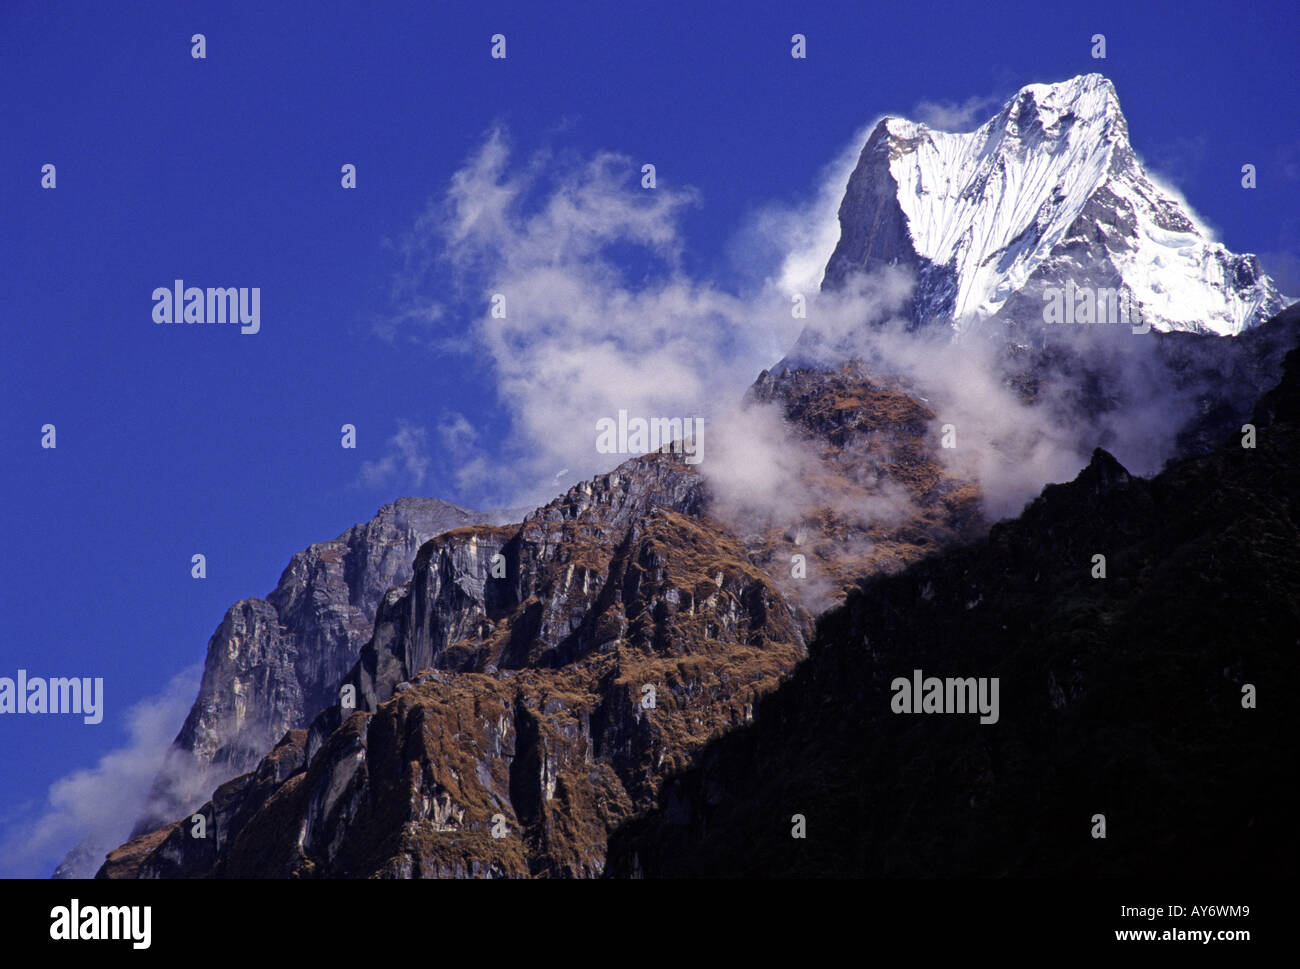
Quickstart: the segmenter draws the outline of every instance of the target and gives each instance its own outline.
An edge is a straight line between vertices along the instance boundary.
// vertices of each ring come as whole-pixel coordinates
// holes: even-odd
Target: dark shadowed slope
[[[807,663],[757,710],[754,723],[708,746],[691,769],[665,783],[657,810],[626,825],[611,840],[608,873],[616,876],[1173,875],[1294,874],[1297,857],[1296,819],[1300,798],[1294,718],[1300,632],[1300,351],[1291,351],[1283,380],[1255,409],[1259,446],[1248,450],[1237,433],[1208,455],[1175,463],[1151,481],[1133,478],[1102,450],[1072,483],[1049,486],[1019,519],[995,525],[986,541],[921,562],[900,575],[876,578],[820,621]],[[928,676],[999,677],[1000,720],[984,726],[973,715],[891,714],[891,681],[920,669]],[[1107,578],[1091,578],[1093,555],[1106,555]],[[792,816],[805,815],[807,838],[792,838]],[[1092,838],[1096,814],[1106,815],[1107,837]],[[1257,709],[1242,708],[1247,684],[1257,691]]]

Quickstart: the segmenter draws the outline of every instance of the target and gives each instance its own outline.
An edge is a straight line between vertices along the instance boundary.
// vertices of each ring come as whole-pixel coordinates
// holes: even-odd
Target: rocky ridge
[[[447,531],[421,546],[409,582],[389,589],[378,606],[373,634],[307,730],[291,732],[257,768],[222,785],[199,810],[211,836],[197,840],[183,820],[144,833],[110,855],[102,876],[495,876],[590,877],[602,873],[608,833],[652,803],[663,776],[684,767],[707,740],[748,721],[755,704],[802,660],[812,619],[789,572],[790,551],[805,548],[812,572],[839,591],[863,570],[900,568],[930,550],[968,538],[983,529],[975,487],[947,476],[936,456],[932,413],[903,392],[847,367],[832,378],[796,374],[759,379],[752,399],[782,407],[789,421],[823,446],[820,476],[858,499],[887,489],[908,499],[900,518],[880,523],[865,547],[841,540],[854,526],[833,501],[799,520],[748,536],[711,514],[708,484],[675,454],[649,454],[574,488],[513,526],[470,526]]]
[[[216,783],[253,768],[288,730],[305,727],[333,695],[338,679],[351,667],[362,644],[369,639],[378,605],[389,587],[408,578],[415,553],[426,540],[443,531],[479,522],[499,523],[522,513],[465,509],[437,499],[404,498],[381,508],[373,520],[352,526],[332,541],[316,543],[293,556],[270,596],[243,600],[230,607],[210,641],[199,693],[155,783],[149,814],[136,825],[138,834],[196,805]]]
[[[1244,447],[1240,428],[1207,454],[1173,463],[1150,481],[1133,476],[1100,448],[1074,481],[1047,487],[1019,518],[995,525],[985,540],[919,562],[900,574],[867,578],[843,605],[820,618],[808,661],[757,707],[753,722],[706,746],[690,768],[662,784],[657,808],[623,826],[611,839],[607,875],[630,877],[1158,876],[1171,877],[1288,876],[1300,852],[1293,821],[1300,789],[1286,704],[1262,700],[1293,696],[1300,679],[1300,350],[1290,352],[1284,378],[1254,408],[1255,447]],[[969,715],[898,715],[891,706],[893,681],[919,670],[933,676],[998,677],[1001,717],[990,726]],[[1104,841],[1093,835],[1100,814],[1108,827]],[[1097,577],[1095,554],[1105,555],[1105,576]],[[793,837],[795,815],[802,816],[804,838]]]

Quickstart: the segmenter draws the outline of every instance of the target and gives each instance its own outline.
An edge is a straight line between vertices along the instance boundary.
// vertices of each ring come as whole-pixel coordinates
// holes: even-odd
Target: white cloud
[[[368,487],[379,489],[419,489],[424,483],[431,461],[428,451],[426,430],[422,427],[400,420],[398,431],[386,441],[384,455],[376,460],[364,460],[359,475],[359,482]]]
[[[802,327],[791,315],[788,295],[772,281],[743,296],[683,272],[680,215],[699,200],[692,191],[663,184],[651,191],[640,188],[640,167],[630,158],[604,151],[586,159],[561,159],[543,151],[513,166],[506,135],[497,128],[454,177],[446,196],[431,207],[402,246],[404,277],[395,290],[415,298],[438,285],[463,295],[468,321],[462,336],[490,362],[498,396],[511,418],[506,440],[459,437],[466,450],[457,482],[483,499],[508,504],[549,500],[558,469],[573,469],[574,477],[604,471],[624,458],[596,452],[596,422],[621,410],[644,417],[709,417],[716,404],[736,401],[758,372],[780,357]],[[505,297],[505,317],[490,312],[494,293]]]
[[[439,423],[437,429],[439,437],[443,447],[449,450],[462,451],[477,445],[478,433],[465,416],[457,412],[449,412]]]
[[[85,878],[93,874],[106,853],[126,840],[135,821],[144,811],[158,770],[194,699],[202,670],[197,664],[174,677],[159,696],[136,703],[126,714],[129,736],[127,744],[104,755],[94,767],[77,770],[52,783],[38,817],[11,821],[1,842],[0,853],[7,876],[47,877],[69,848],[81,843],[86,849],[86,862],[94,867],[77,873]]]
[[[942,132],[963,133],[973,130],[989,119],[993,110],[999,107],[1005,99],[997,95],[971,96],[962,102],[922,100],[913,109],[910,118]]]
[[[1164,457],[1186,404],[1167,393],[1169,379],[1143,350],[1118,352],[1092,333],[1053,338],[1103,342],[1087,352],[1098,360],[1114,355],[1109,373],[1130,376],[1151,392],[1124,392],[1124,408],[1080,421],[1078,377],[1044,389],[1032,407],[1010,390],[990,349],[973,339],[954,342],[947,328],[915,332],[893,322],[914,282],[903,270],[885,270],[834,293],[820,293],[821,274],[838,239],[838,206],[870,125],[821,170],[806,201],[760,206],[733,240],[733,256],[746,270],[744,287],[730,287],[684,270],[681,216],[700,201],[694,192],[666,184],[644,191],[637,162],[609,151],[576,160],[541,151],[522,161],[513,161],[506,133],[494,128],[402,243],[403,267],[396,290],[417,306],[423,292],[458,293],[462,305],[458,332],[444,313],[445,337],[471,349],[487,366],[506,417],[504,437],[478,433],[454,416],[439,426],[439,436],[459,461],[454,479],[476,506],[538,504],[553,498],[557,477],[582,478],[609,469],[627,457],[596,452],[596,422],[625,410],[631,416],[705,419],[710,445],[702,469],[737,506],[793,500],[779,488],[789,470],[782,454],[773,455],[755,420],[736,420],[733,407],[760,372],[787,355],[806,322],[791,315],[791,293],[802,293],[808,301],[807,323],[818,338],[800,340],[796,359],[814,361],[829,348],[828,362],[853,351],[879,374],[903,375],[930,398],[943,423],[954,423],[967,446],[941,455],[980,480],[991,515],[1013,514],[1048,481],[1072,477],[1095,445],[1109,446],[1143,473]],[[953,104],[924,103],[916,113],[937,126],[961,128],[999,99],[986,97]],[[403,463],[396,454],[374,471],[379,479]],[[490,311],[493,294],[505,296],[505,316]]]
[[[862,148],[875,125],[874,121],[855,132],[834,159],[823,167],[816,180],[816,188],[810,199],[796,204],[769,203],[761,206],[733,241],[733,260],[738,266],[776,268],[767,283],[789,299],[790,294],[799,293],[808,298],[819,290],[826,265],[840,239],[838,212],[850,176],[857,164]]]
[[[1012,508],[1045,481],[1078,468],[1074,449],[1059,447],[992,374],[992,362],[887,324],[902,308],[914,282],[909,274],[896,268],[858,279],[836,294],[819,293],[821,274],[838,240],[838,205],[871,125],[861,129],[831,163],[823,167],[806,202],[762,206],[733,241],[733,255],[751,266],[751,289],[736,293],[682,271],[679,215],[698,200],[693,193],[670,187],[642,190],[636,162],[610,152],[564,163],[545,152],[512,166],[506,135],[495,128],[403,243],[405,277],[398,289],[413,296],[436,285],[470,294],[471,319],[462,337],[490,361],[499,399],[510,415],[508,439],[486,441],[457,414],[438,427],[441,440],[460,456],[456,484],[483,502],[516,505],[540,503],[553,497],[557,468],[582,478],[620,464],[627,455],[601,455],[595,451],[596,421],[625,409],[632,417],[705,417],[711,446],[701,470],[713,479],[721,509],[731,509],[739,519],[763,512],[785,517],[827,497],[809,491],[793,467],[814,459],[774,432],[770,420],[735,408],[759,372],[787,355],[806,322],[791,315],[791,293],[803,293],[817,340],[799,343],[800,360],[839,360],[847,348],[886,372],[912,375],[935,391],[982,441],[1014,442],[1018,468],[1008,471],[995,451],[974,469],[998,496],[996,511]],[[499,293],[507,300],[504,319],[490,312],[491,295]],[[386,473],[400,463],[394,453],[381,468]],[[435,270],[443,274],[420,283],[420,274]]]

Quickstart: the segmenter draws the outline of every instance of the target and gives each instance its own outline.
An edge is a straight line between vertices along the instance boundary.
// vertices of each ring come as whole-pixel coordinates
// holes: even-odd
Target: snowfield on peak
[[[891,116],[878,123],[864,147],[840,208],[841,238],[827,268],[824,288],[836,288],[851,272],[900,263],[919,271],[913,311],[918,323],[944,319],[961,331],[985,322],[1042,323],[1043,290],[1067,284],[1123,290],[1151,328],[1234,335],[1278,312],[1286,302],[1253,255],[1235,255],[1213,239],[1176,195],[1149,178],[1129,145],[1129,132],[1112,83],[1100,74],[1088,74],[1055,84],[1031,84],[1021,89],[991,120],[970,133],[949,133]]]

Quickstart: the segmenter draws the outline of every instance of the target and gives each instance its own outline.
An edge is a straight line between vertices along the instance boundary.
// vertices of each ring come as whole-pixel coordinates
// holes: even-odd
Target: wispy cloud
[[[126,744],[104,755],[94,767],[77,770],[54,782],[36,815],[10,819],[0,840],[0,858],[4,874],[17,877],[46,877],[71,847],[81,845],[81,867],[74,874],[85,878],[93,874],[107,852],[125,841],[136,819],[144,813],[157,772],[194,699],[202,670],[197,664],[174,677],[159,696],[136,703],[126,714],[129,736]]]
[[[386,441],[383,455],[379,459],[363,461],[357,482],[369,488],[389,490],[396,489],[418,489],[423,485],[431,462],[425,428],[406,421],[399,421],[398,431]]]
[[[763,297],[784,294],[787,303],[795,292],[810,297],[819,290],[826,265],[840,239],[838,212],[850,177],[858,161],[863,146],[879,118],[853,134],[834,158],[822,168],[808,197],[788,202],[768,202],[759,206],[730,242],[731,260],[738,274],[754,280],[763,291]]]
[[[958,133],[971,131],[989,119],[992,112],[1004,102],[1005,98],[1000,95],[971,96],[962,102],[924,100],[916,104],[909,118],[940,131]]]
[[[789,460],[767,420],[736,415],[735,405],[760,372],[785,357],[806,324],[840,358],[850,352],[882,374],[901,374],[928,395],[942,422],[960,426],[967,464],[953,470],[979,479],[993,517],[1013,513],[1048,481],[1071,477],[1100,443],[1144,473],[1164,458],[1189,403],[1166,390],[1171,380],[1141,340],[1114,347],[1098,332],[1059,335],[1127,384],[1153,390],[1119,392],[1126,406],[1083,423],[1071,401],[1085,390],[1074,385],[1043,389],[1038,403],[1030,406],[1009,389],[994,354],[974,340],[954,342],[946,328],[917,333],[896,319],[914,281],[904,272],[880,272],[834,293],[821,293],[819,279],[839,236],[837,209],[868,129],[861,130],[818,175],[804,200],[764,206],[753,213],[732,241],[732,256],[750,269],[738,285],[728,285],[684,270],[682,214],[701,201],[695,192],[670,184],[643,190],[638,163],[614,152],[562,158],[544,150],[515,161],[505,131],[493,129],[403,241],[401,278],[394,289],[418,306],[421,292],[457,293],[461,326],[447,331],[483,361],[508,420],[503,435],[479,433],[457,414],[437,429],[445,450],[461,456],[455,480],[482,502],[517,506],[550,500],[559,477],[582,478],[610,468],[627,457],[596,452],[597,421],[625,412],[646,417],[704,417],[711,445],[701,468],[730,505],[774,504],[782,515],[791,512]],[[958,129],[1001,100],[982,96],[954,106],[931,102],[916,115]],[[400,446],[374,474],[380,480],[404,464]],[[795,292],[807,299],[807,319],[791,313]]]
[[[461,483],[504,503],[550,499],[557,471],[591,475],[623,459],[596,452],[596,422],[621,410],[645,416],[708,417],[716,402],[736,400],[759,370],[779,359],[802,325],[791,315],[789,293],[780,285],[781,261],[772,261],[770,277],[743,295],[683,271],[681,215],[700,201],[693,190],[661,183],[654,189],[641,189],[639,164],[611,151],[584,158],[560,157],[545,151],[513,163],[508,137],[499,127],[491,132],[400,246],[403,265],[395,291],[418,306],[419,294],[439,286],[459,295],[465,324],[459,336],[489,362],[497,394],[511,418],[506,439],[465,438],[461,425],[442,429],[470,447],[460,475]],[[818,216],[809,240],[828,229]],[[398,302],[396,317],[404,316],[409,305]]]

